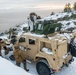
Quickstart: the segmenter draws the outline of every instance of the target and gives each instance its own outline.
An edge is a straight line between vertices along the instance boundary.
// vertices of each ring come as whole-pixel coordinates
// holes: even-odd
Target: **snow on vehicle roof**
[[[29,73],[28,73],[23,69],[14,65],[14,64],[7,60],[1,57],[0,58],[0,62],[1,60],[0,65],[0,75],[33,75]]]
[[[32,33],[25,33],[22,35],[27,35],[28,37],[28,35],[36,37],[45,37],[45,35],[43,35]]]
[[[60,43],[64,38],[66,41],[66,38],[69,44],[72,37],[74,37],[72,33],[64,33],[62,34],[56,34],[55,36],[49,37],[48,37],[51,41],[51,39],[58,40]]]

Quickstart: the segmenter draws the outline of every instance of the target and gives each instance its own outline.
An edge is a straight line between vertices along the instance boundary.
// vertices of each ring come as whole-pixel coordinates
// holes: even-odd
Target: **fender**
[[[36,61],[38,58],[38,60],[42,59],[46,59],[50,67],[50,68],[54,68],[53,65],[54,63],[52,59],[54,58],[52,56],[42,52],[38,52],[40,53],[37,53],[34,60]],[[50,57],[50,58],[49,59],[49,57]]]

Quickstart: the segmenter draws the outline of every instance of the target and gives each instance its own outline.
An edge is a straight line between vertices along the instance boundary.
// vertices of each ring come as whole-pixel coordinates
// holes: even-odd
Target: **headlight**
[[[25,50],[25,47],[21,46],[18,47],[22,50]]]

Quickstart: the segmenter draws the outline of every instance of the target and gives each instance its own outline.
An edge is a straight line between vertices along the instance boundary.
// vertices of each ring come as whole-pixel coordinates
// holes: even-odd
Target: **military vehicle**
[[[71,34],[67,34],[66,32],[66,34],[69,35],[70,39],[68,39],[68,37],[64,34],[53,33],[53,34],[48,35],[47,39],[45,35],[38,35],[34,33],[25,33],[23,34],[19,37],[18,38],[16,44],[19,45],[20,49],[24,50],[22,49],[24,49],[26,54],[26,58],[29,60],[36,62],[36,68],[39,75],[51,75],[56,72],[59,72],[64,65],[68,66],[73,60],[73,56],[75,56],[76,58],[76,50],[74,45],[73,42],[74,39],[73,39],[76,34],[75,33]]]

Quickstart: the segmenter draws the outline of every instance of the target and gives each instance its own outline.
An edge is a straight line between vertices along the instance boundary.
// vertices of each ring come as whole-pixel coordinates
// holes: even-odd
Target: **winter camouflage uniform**
[[[7,45],[6,44],[5,42],[1,42],[1,46],[3,47]]]
[[[1,38],[0,41],[0,56],[1,56],[5,58],[6,58],[6,56],[9,52],[8,47],[7,49],[6,44]]]
[[[7,55],[9,52],[8,48],[5,46],[3,47],[5,51],[5,55]]]
[[[0,56],[2,56],[1,51],[3,46],[4,47],[6,45],[5,42],[0,42]]]
[[[26,60],[25,51],[21,50],[20,50],[18,46],[15,46],[14,52],[14,56],[16,61],[16,65],[19,66],[20,66],[21,62],[23,63],[24,67],[24,68],[27,72],[28,70],[26,66]]]

